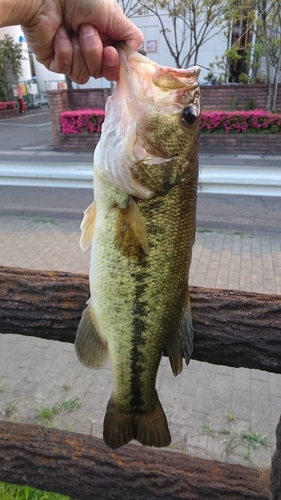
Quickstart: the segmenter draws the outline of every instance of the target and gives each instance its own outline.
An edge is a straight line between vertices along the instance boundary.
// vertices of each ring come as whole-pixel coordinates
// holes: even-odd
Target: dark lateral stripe
[[[136,281],[135,296],[133,308],[133,320],[132,318],[133,333],[131,355],[131,364],[130,368],[131,378],[131,399],[130,404],[132,412],[141,413],[144,405],[144,402],[142,394],[142,388],[141,375],[145,369],[145,360],[140,348],[145,345],[144,333],[147,325],[145,320],[147,311],[147,302],[142,300],[145,289],[145,283],[147,276],[145,266],[145,259],[141,259],[138,265],[135,276]]]

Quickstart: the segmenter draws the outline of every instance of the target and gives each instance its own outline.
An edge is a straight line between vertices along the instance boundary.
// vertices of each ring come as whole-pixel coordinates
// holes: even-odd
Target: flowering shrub
[[[104,120],[105,112],[101,109],[84,109],[82,110],[72,111],[68,111],[61,113],[60,117],[61,125],[61,129],[62,133],[67,134],[87,134],[100,133],[102,124]]]
[[[8,101],[4,102],[0,102],[0,111],[1,111],[9,109],[16,109],[16,105],[14,101]]]
[[[255,110],[251,111],[234,111],[230,112],[224,111],[203,111],[201,115],[200,124],[201,132],[206,133],[266,133],[277,134],[281,133],[281,114],[277,114],[269,113],[263,110]]]
[[[200,128],[202,133],[262,133],[281,134],[281,114],[277,114],[269,113],[263,110],[254,110],[252,111],[203,111],[200,120]],[[105,114],[104,110],[100,109],[82,109],[84,110],[62,112],[60,116],[62,133],[67,134],[87,134],[100,133],[102,124],[104,120]],[[12,101],[5,103],[0,103],[0,110],[6,108],[1,108],[1,104],[9,104],[12,109],[16,104]]]

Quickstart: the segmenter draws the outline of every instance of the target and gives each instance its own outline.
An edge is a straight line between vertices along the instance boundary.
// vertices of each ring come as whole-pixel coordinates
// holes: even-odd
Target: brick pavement
[[[157,383],[160,398],[167,415],[172,436],[171,448],[199,456],[219,459],[246,464],[253,463],[258,466],[268,466],[275,446],[275,430],[281,411],[281,376],[255,370],[237,369],[192,361],[177,378],[173,377],[168,361],[164,359],[161,363]],[[44,425],[55,425],[60,428],[101,436],[104,413],[111,390],[111,373],[109,365],[99,370],[88,370],[77,361],[73,345],[14,335],[1,335],[0,340],[0,418],[39,423],[43,408],[57,406],[58,402],[79,400],[80,406],[72,411],[60,411],[53,415],[51,422],[44,420]],[[189,283],[199,286],[229,288],[268,293],[281,293],[281,236],[277,234],[249,234],[202,230],[197,232]],[[0,222],[0,265],[87,273],[89,266],[89,252],[81,253],[78,244],[80,234],[78,221],[15,218],[1,217]],[[242,429],[268,436],[269,447],[259,447],[250,453],[245,444],[232,449],[232,444],[238,444],[237,439],[230,443],[230,439]]]

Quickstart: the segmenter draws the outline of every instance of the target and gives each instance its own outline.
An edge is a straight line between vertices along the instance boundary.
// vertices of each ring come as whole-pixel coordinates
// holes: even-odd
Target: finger
[[[114,41],[122,41],[126,43],[132,49],[137,51],[143,41],[143,37],[142,33],[124,14],[119,4],[114,0],[110,5],[110,15],[108,15],[106,30],[103,26],[99,26],[98,21],[95,22],[95,25],[100,32],[105,33]]]
[[[82,53],[81,50],[78,36],[73,35],[71,39],[73,48],[73,52],[72,65],[71,71],[68,75],[73,81],[79,84],[86,84],[89,79],[89,72]]]
[[[143,40],[143,36],[141,32],[124,14],[119,4],[114,0],[108,0],[94,1],[92,0],[87,3],[87,11],[88,15],[87,24],[94,25],[101,37],[105,36],[107,40],[111,43],[114,41],[124,41],[128,46],[134,50],[138,50]],[[81,8],[79,11],[77,8],[75,19],[72,19],[70,23],[74,32],[78,32],[80,26],[85,25],[85,10]]]
[[[101,76],[102,57],[103,51],[103,45],[98,32],[94,26],[89,24],[85,24],[80,26],[79,31],[79,38],[80,48],[84,58],[85,63],[87,67],[89,75],[97,78]]]
[[[119,76],[119,56],[117,51],[115,48],[111,46],[106,46],[103,51],[102,68],[102,73],[105,78],[110,81],[117,80]]]
[[[54,38],[54,55],[49,65],[50,70],[58,73],[69,74],[72,68],[73,50],[73,46],[69,36],[65,28],[61,26],[58,29],[56,34]]]

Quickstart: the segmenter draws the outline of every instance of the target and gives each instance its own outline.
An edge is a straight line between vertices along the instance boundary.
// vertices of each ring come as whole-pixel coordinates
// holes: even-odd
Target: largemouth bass
[[[188,287],[188,276],[194,239],[198,172],[198,141],[200,106],[200,95],[198,83],[199,68],[173,69],[160,66],[123,45],[118,48],[120,56],[120,76],[113,94],[108,100],[101,138],[94,155],[94,201],[86,211],[82,224],[81,248],[85,249],[91,245],[90,286],[91,295],[79,325],[76,338],[76,352],[81,362],[87,367],[101,367],[110,355],[113,375],[113,391],[105,415],[103,436],[106,444],[115,449],[135,439],[144,445],[162,447],[169,445],[171,438],[166,418],[155,388],[156,377],[162,354],[167,352],[174,375],[181,373],[184,357],[187,364],[191,358],[193,334]]]

